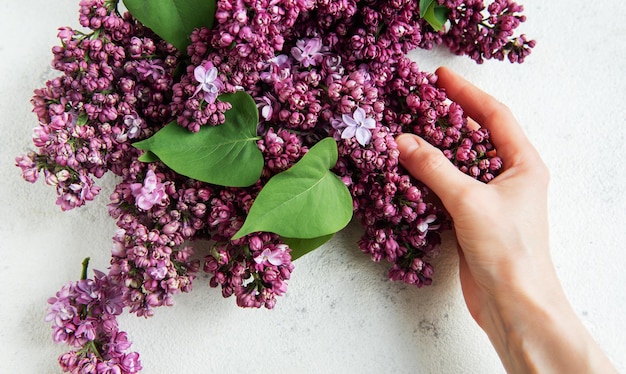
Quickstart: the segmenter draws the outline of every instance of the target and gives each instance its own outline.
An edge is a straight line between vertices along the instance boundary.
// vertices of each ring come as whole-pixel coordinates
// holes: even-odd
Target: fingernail
[[[409,154],[418,148],[419,148],[419,144],[416,137],[414,135],[406,134],[402,134],[396,138],[396,142],[399,150],[401,154]]]

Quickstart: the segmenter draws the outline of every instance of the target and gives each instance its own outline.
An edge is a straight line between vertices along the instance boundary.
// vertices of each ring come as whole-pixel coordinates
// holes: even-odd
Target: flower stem
[[[81,276],[80,280],[84,280],[87,279],[87,271],[90,259],[91,258],[87,257],[83,260],[82,265],[82,269]]]

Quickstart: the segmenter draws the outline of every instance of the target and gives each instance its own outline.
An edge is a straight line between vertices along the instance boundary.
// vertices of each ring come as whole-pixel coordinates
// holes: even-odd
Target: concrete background
[[[447,234],[442,252],[435,264],[436,274],[433,286],[419,290],[385,280],[386,266],[372,263],[354,244],[361,233],[356,225],[341,234],[323,248],[297,261],[288,292],[273,311],[238,309],[233,299],[222,299],[219,290],[208,288],[207,278],[198,277],[193,293],[177,296],[175,307],[159,309],[151,320],[126,315],[119,321],[141,355],[145,373],[237,373],[247,371],[268,373],[498,373],[504,371],[490,343],[466,310],[459,287],[454,239]],[[553,256],[566,291],[575,310],[621,372],[626,372],[626,273],[623,269],[626,245],[625,137],[626,131],[626,1],[610,0],[602,2],[553,0],[549,1],[524,1],[528,20],[522,29],[539,43],[524,65],[495,62],[478,65],[466,58],[453,56],[441,49],[413,54],[425,70],[433,71],[438,65],[448,65],[511,106],[551,170],[550,207]],[[67,281],[79,278],[81,259],[91,255],[93,268],[106,269],[115,225],[105,212],[112,180],[108,179],[99,200],[83,208],[63,214],[55,205],[55,191],[41,182],[32,185],[22,181],[13,157],[32,148],[30,138],[37,121],[29,102],[33,90],[55,75],[49,68],[50,48],[57,43],[56,28],[65,25],[77,26],[77,0],[36,1],[0,1],[0,161],[1,172],[0,265],[0,373],[60,373],[55,360],[66,348],[52,343],[50,326],[43,321],[47,300]]]

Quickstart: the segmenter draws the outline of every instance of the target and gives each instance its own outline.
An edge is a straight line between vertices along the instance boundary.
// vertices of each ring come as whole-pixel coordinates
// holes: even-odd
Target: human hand
[[[403,134],[396,139],[400,153],[400,162],[412,175],[426,184],[441,200],[452,219],[459,249],[459,270],[462,289],[467,306],[472,316],[488,335],[508,371],[519,372],[550,369],[568,373],[571,364],[578,371],[585,366],[568,358],[574,353],[594,351],[596,357],[604,357],[571,309],[562,290],[549,253],[547,194],[549,175],[547,168],[508,108],[497,100],[448,69],[440,67],[437,71],[439,86],[445,89],[448,97],[460,105],[469,117],[470,125],[487,129],[503,163],[502,173],[486,185],[458,171],[439,150],[415,135]],[[541,323],[553,324],[548,329]],[[601,364],[608,365],[605,357]],[[574,339],[577,343],[565,343]]]
[[[510,288],[525,284],[527,276],[536,269],[538,261],[542,263],[541,273],[546,271],[545,267],[550,267],[547,210],[548,171],[537,152],[522,131],[516,120],[508,108],[464,79],[447,69],[441,67],[437,72],[439,86],[445,89],[449,98],[458,103],[475,123],[489,130],[498,155],[503,159],[503,172],[486,185],[458,171],[441,152],[423,140],[413,135],[402,135],[397,139],[401,163],[409,172],[428,186],[438,195],[452,219],[460,250],[460,274],[463,291],[468,308],[476,321],[482,326],[489,318],[487,305],[490,300],[501,292],[508,293]]]

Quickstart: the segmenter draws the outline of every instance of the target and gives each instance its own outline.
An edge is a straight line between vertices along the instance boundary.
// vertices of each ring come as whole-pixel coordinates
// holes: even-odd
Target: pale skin
[[[437,72],[438,86],[445,89],[449,98],[462,106],[472,126],[481,126],[489,130],[498,155],[503,161],[502,173],[487,184],[479,182],[457,170],[440,151],[416,135],[404,134],[397,138],[401,164],[415,177],[425,183],[440,199],[452,219],[459,249],[459,269],[461,286],[465,301],[471,315],[488,336],[508,373],[616,373],[615,369],[572,309],[562,289],[550,255],[547,206],[548,170],[541,158],[524,133],[510,110],[503,104],[447,68],[439,68]]]

